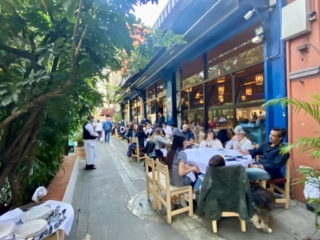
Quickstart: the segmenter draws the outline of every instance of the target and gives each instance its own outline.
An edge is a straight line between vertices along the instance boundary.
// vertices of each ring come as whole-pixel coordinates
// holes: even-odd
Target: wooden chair
[[[155,161],[154,159],[150,158],[145,154],[145,164],[146,182],[146,189],[147,199],[150,200],[150,194],[152,194],[153,200],[153,208],[156,209],[157,207],[157,174],[155,166],[156,166]],[[165,177],[161,174],[160,177],[162,179]],[[151,170],[151,172],[148,171]]]
[[[261,186],[267,189],[273,194],[274,194],[275,189],[276,190],[282,194],[283,194],[284,197],[282,198],[278,198],[275,200],[277,204],[284,204],[284,208],[287,209],[289,209],[290,197],[290,159],[288,159],[285,165],[285,177],[283,178],[266,180],[262,180],[261,182]],[[284,184],[284,189],[283,189],[276,185],[277,184]],[[268,184],[268,188],[267,187]]]
[[[132,138],[131,142],[132,144],[134,143],[136,144],[136,148],[132,148],[133,152],[132,153],[131,157],[133,161],[133,158],[137,158],[137,162],[139,163],[141,159],[143,160],[145,158],[144,153],[139,152],[144,149],[144,147],[140,148],[139,145],[138,138]],[[135,153],[133,153],[134,152],[135,150]]]
[[[246,232],[246,221],[242,220],[239,218],[239,214],[235,212],[222,212],[222,217],[238,217],[240,221],[240,225],[241,229],[242,232]],[[213,221],[212,222],[213,232],[216,233],[217,233],[217,221],[215,220]]]
[[[157,178],[158,179],[157,183],[157,187],[158,185],[157,191],[158,209],[161,210],[162,203],[166,207],[167,211],[167,221],[170,225],[172,222],[172,216],[185,212],[189,212],[189,216],[192,217],[193,215],[193,201],[192,188],[191,186],[177,187],[170,185],[170,180],[168,166],[161,163],[157,160],[156,164]],[[171,198],[176,196],[179,203],[182,197],[187,201],[189,206],[175,210],[171,211]],[[161,178],[161,174],[163,174],[165,178]],[[165,197],[162,196],[161,193],[165,193]]]

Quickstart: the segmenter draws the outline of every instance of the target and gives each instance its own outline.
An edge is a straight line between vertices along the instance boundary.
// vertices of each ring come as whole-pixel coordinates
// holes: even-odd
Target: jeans
[[[98,140],[100,141],[102,135],[102,131],[97,131],[98,135]]]
[[[246,172],[248,175],[249,180],[268,180],[272,177],[264,170],[259,168],[246,168]]]
[[[105,142],[109,142],[110,140],[110,131],[105,131]]]

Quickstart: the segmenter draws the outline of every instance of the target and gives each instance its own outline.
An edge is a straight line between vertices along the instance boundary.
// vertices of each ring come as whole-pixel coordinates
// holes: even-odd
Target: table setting
[[[246,168],[247,168],[249,164],[253,163],[254,161],[251,156],[252,155],[246,155],[240,154],[237,150],[229,149],[225,149],[203,148],[193,148],[191,149],[185,149],[184,151],[186,152],[187,156],[187,163],[190,165],[194,165],[198,167],[201,173],[205,174],[210,158],[216,155],[220,155],[224,158],[226,162],[226,166],[241,165]],[[192,172],[187,175],[192,181],[196,181],[196,175]]]
[[[24,212],[19,208],[17,208],[4,214],[0,218],[0,240],[38,240],[45,239],[49,236],[56,233],[57,235],[57,239],[59,239],[58,229],[62,229],[67,235],[69,234],[72,226],[74,215],[74,211],[71,205],[69,204],[57,201],[49,200],[40,205],[31,208]]]

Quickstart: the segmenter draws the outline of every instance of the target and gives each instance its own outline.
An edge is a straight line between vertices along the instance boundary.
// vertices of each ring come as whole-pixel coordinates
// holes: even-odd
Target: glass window
[[[189,125],[193,123],[193,121],[196,126],[199,125],[204,126],[204,114],[203,110],[196,110],[192,111],[186,111],[182,113],[182,124],[185,123],[189,124]]]
[[[201,84],[193,87],[188,90],[192,89],[193,90],[189,91],[191,101],[190,102],[190,109],[204,108],[204,101],[203,88],[203,84]]]
[[[207,101],[208,107],[217,106],[233,105],[232,86],[232,77],[231,75],[227,75],[222,77],[206,83],[206,91]]]
[[[212,120],[217,123],[217,127],[218,127],[220,118],[222,117],[226,119],[227,121],[227,125],[229,126],[233,126],[233,109],[229,108],[231,109],[209,109],[208,112],[208,117],[209,123]]]
[[[208,61],[208,79],[213,78],[225,75],[246,67],[263,61],[264,57],[263,44],[245,51],[239,54],[235,52],[242,48],[246,49],[246,48],[247,42],[243,45],[236,48],[232,51],[227,52],[216,58],[210,59]],[[223,59],[229,56],[236,54],[236,55],[223,61]],[[248,44],[248,47],[252,46]]]
[[[146,97],[147,101],[151,100],[156,98],[156,94],[155,85],[153,84],[146,89]]]
[[[148,102],[146,106],[147,116],[147,117],[153,124],[156,120],[156,114],[157,110],[156,101],[156,100],[149,102]]]
[[[192,87],[192,86],[197,84],[203,82],[204,79],[203,64],[202,56],[201,56],[189,63],[184,64],[181,68],[181,80],[182,78],[181,84],[181,88],[184,89]]]
[[[246,136],[251,140],[254,145],[256,144],[260,144],[264,142],[265,142],[266,132],[265,122],[266,114],[264,107],[260,107],[256,106],[258,107],[237,108],[236,115],[237,121],[237,125],[239,125],[243,127],[246,132]]]
[[[240,104],[241,103],[249,103],[260,102],[264,100],[264,83],[263,66],[264,65],[260,64],[253,67],[246,69],[235,74],[236,96],[236,103]]]
[[[178,111],[184,111],[189,109],[189,90],[187,91],[183,91],[178,93],[177,96],[178,107]]]
[[[165,81],[163,80],[161,80],[157,82],[156,85],[157,98],[165,97],[166,95]]]

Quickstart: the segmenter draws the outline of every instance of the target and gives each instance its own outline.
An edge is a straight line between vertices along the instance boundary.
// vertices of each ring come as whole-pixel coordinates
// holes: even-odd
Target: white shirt
[[[216,139],[215,140],[211,140],[208,142],[205,141],[207,140],[202,140],[200,144],[199,148],[206,148],[208,146],[210,148],[214,148],[223,149],[222,142],[221,144],[220,140]]]
[[[98,137],[98,135],[94,130],[93,125],[91,123],[87,123],[89,124],[86,124],[85,128],[89,133],[90,135],[94,137]]]
[[[102,124],[101,122],[100,122],[96,124],[96,131],[103,131]]]
[[[219,119],[219,122],[226,122],[227,121],[226,118],[222,117]]]
[[[252,143],[248,138],[244,137],[240,142],[237,140],[231,140],[226,144],[226,148],[228,149],[232,148],[233,149],[238,149],[236,148],[240,147],[242,151],[245,151],[253,149],[253,147]]]
[[[172,128],[169,126],[165,126],[167,127],[163,128],[164,132],[165,132],[166,136],[170,136],[172,133]]]

